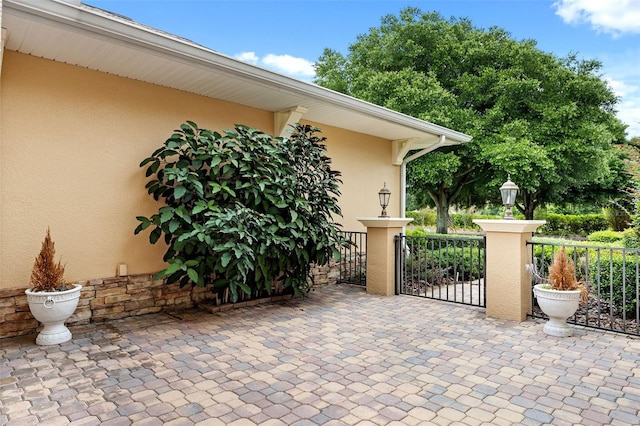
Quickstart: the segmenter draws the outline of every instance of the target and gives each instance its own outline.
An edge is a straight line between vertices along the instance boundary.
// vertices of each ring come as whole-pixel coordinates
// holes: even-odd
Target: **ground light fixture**
[[[512,207],[515,203],[516,198],[519,188],[517,185],[510,180],[510,176],[508,176],[508,180],[500,187],[500,190],[502,198],[502,204],[506,207],[505,214],[503,219],[508,220],[513,220]]]
[[[387,213],[386,209],[389,204],[391,193],[391,192],[386,186],[386,181],[383,188],[378,192],[380,205],[382,207],[382,211],[380,216],[378,217],[384,218],[389,217]]]

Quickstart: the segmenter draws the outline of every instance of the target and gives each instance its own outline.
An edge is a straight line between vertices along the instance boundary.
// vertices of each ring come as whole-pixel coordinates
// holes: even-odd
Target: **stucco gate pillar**
[[[414,219],[398,218],[384,218],[372,217],[370,218],[357,218],[357,220],[367,227],[367,245],[366,288],[368,293],[389,296],[395,295],[395,252],[394,237],[402,232],[403,227],[409,223]]]
[[[505,220],[472,220],[486,232],[486,316],[499,319],[521,321],[526,320],[527,312],[531,312],[531,279],[524,265],[530,263],[532,258],[531,247],[526,244],[532,237],[535,230],[546,223],[545,221]]]

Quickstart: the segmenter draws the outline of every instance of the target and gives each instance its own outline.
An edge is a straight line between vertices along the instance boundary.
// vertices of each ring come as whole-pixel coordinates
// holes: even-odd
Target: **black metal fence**
[[[588,292],[588,300],[585,305],[581,305],[576,313],[568,322],[578,325],[640,336],[640,249],[601,247],[589,245],[565,245],[566,254],[574,261],[577,279],[583,282]],[[554,243],[530,242],[533,247],[533,258],[540,276],[546,277],[553,257],[563,245]],[[535,302],[532,292],[532,312],[528,314],[535,318],[546,318]]]
[[[468,235],[446,235],[414,236],[399,235],[395,237],[396,259],[396,293],[482,307],[486,307],[485,282],[486,259],[485,254],[485,237]]]
[[[366,258],[367,236],[366,232],[345,231],[341,233],[352,244],[341,249],[340,272],[338,282],[342,283],[366,286]]]

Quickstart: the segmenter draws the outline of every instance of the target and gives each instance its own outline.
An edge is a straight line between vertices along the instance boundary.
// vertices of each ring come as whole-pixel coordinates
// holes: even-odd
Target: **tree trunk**
[[[533,220],[534,216],[534,212],[537,206],[536,199],[536,194],[531,194],[526,191],[522,191],[522,197],[523,201],[522,206],[518,205],[516,206],[517,210],[521,212],[525,216],[525,220]]]
[[[436,201],[437,223],[436,232],[440,234],[448,234],[449,213],[448,215],[449,204],[449,200],[446,191],[440,190]]]
[[[525,213],[524,211],[525,216],[525,220],[533,220],[534,218],[534,214],[535,206],[532,204],[527,204],[529,205],[525,206]]]

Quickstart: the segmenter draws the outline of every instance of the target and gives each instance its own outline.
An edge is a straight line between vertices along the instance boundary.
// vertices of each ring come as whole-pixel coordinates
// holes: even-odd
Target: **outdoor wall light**
[[[500,190],[502,198],[502,204],[506,207],[504,219],[507,220],[514,220],[511,208],[515,203],[516,197],[519,189],[517,185],[510,180],[510,176],[508,176],[508,180],[500,187]]]
[[[391,192],[390,191],[386,186],[386,182],[385,181],[384,186],[378,193],[379,197],[379,201],[382,208],[382,211],[380,216],[378,216],[382,218],[386,217],[389,217],[386,211],[386,209],[389,204]]]

